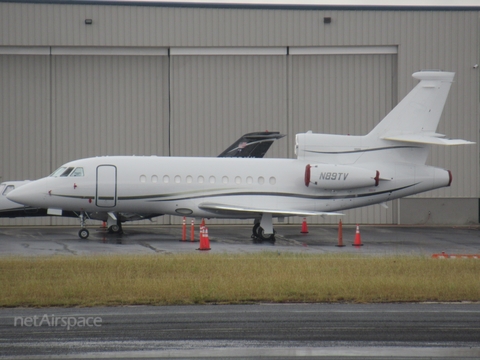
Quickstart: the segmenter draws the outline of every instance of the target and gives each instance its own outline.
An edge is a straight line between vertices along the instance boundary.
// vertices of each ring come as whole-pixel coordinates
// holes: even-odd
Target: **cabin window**
[[[211,184],[215,183],[216,182],[216,178],[214,176],[210,176],[209,181]]]
[[[253,178],[250,176],[248,176],[246,180],[247,184],[253,184]]]
[[[145,183],[146,181],[146,176],[145,175],[141,175],[140,177],[140,181],[141,183]]]
[[[227,184],[229,182],[229,178],[227,176],[223,176],[222,181],[222,183]]]
[[[192,175],[191,177],[190,175],[186,177],[186,182],[189,184],[191,184],[193,181]]]
[[[238,177],[235,177],[235,183],[237,184],[241,184],[242,180],[240,176],[236,176]]]
[[[84,175],[84,171],[83,167],[77,167],[70,175],[70,176],[75,177],[83,177]]]
[[[163,182],[165,183],[169,183],[170,179],[168,175],[165,175],[163,178]]]
[[[205,183],[204,182],[204,177],[202,176],[198,176],[197,182],[201,184]]]
[[[151,179],[152,183],[157,183],[158,181],[158,176],[157,175],[153,175]]]
[[[274,177],[270,177],[269,182],[271,185],[275,185],[276,183],[276,178]]]
[[[258,184],[263,185],[265,181],[266,180],[262,177],[259,177],[258,180]]]
[[[181,178],[178,174],[174,179],[175,183],[177,183],[177,184],[181,182]]]

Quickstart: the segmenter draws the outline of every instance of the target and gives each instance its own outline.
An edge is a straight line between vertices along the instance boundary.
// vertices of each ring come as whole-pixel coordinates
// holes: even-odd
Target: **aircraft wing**
[[[458,139],[448,139],[443,137],[446,135],[435,133],[424,133],[426,134],[418,133],[413,134],[401,134],[389,136],[389,135],[382,137],[382,139],[387,140],[406,142],[420,143],[424,144],[445,145],[454,145],[475,144],[475,142],[471,142],[466,140]]]
[[[277,216],[301,216],[324,215],[343,215],[342,213],[334,212],[323,212],[302,210],[290,209],[273,209],[258,207],[248,207],[232,205],[215,203],[199,203],[199,208],[219,214],[238,214],[243,213],[244,215],[250,213],[254,213],[259,214],[268,213]]]

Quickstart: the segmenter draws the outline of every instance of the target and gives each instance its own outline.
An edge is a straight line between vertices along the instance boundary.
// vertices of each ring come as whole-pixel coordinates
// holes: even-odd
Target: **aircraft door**
[[[117,193],[117,170],[115,166],[111,165],[101,165],[97,167],[97,174],[96,197],[96,205],[99,207],[113,207],[116,205]]]

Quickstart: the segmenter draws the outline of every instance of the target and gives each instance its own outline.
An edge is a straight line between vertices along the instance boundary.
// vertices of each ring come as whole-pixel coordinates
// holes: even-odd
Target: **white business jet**
[[[238,157],[261,158],[266,154],[273,142],[286,136],[277,132],[255,132],[244,134],[218,156],[221,157]],[[21,205],[8,199],[7,194],[17,188],[30,182],[28,179],[21,181],[8,181],[0,183],[0,218],[35,217],[47,216],[52,214],[52,211],[45,208],[38,208],[29,206]],[[106,222],[109,232],[116,233],[122,231],[122,222],[151,219],[164,214],[153,213],[113,212],[98,211],[96,212],[88,212],[84,214],[87,219],[98,220]],[[62,211],[61,216],[79,218],[79,213],[73,211]],[[53,214],[57,213],[53,210]]]
[[[456,145],[473,143],[468,141],[446,139],[436,130],[455,73],[436,71],[420,71],[412,75],[421,82],[366,136],[352,136],[306,133],[296,134],[296,159],[279,159],[117,156],[80,159],[64,164],[50,176],[27,184],[7,194],[10,200],[36,207],[48,208],[52,212],[75,211],[80,213],[81,224],[80,237],[87,238],[89,233],[84,224],[84,213],[97,211],[116,212],[158,213],[201,218],[225,218],[254,219],[253,236],[262,240],[274,240],[273,218],[292,216],[330,215],[342,210],[379,203],[450,185],[452,181],[451,171],[425,165],[430,145]]]

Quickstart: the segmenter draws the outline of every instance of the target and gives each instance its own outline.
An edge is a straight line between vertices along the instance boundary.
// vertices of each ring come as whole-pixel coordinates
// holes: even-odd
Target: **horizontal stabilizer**
[[[247,207],[214,203],[203,203],[199,205],[200,210],[201,209],[217,213],[225,213],[225,214],[234,212],[237,213],[257,213],[261,214],[265,213],[269,213],[273,215],[288,216],[301,216],[324,215],[343,215],[342,213],[332,212],[320,212],[303,210],[289,209],[283,209],[281,210],[277,209],[259,208]]]
[[[413,134],[404,134],[389,136],[385,136],[381,139],[387,140],[418,143],[424,144],[445,145],[456,145],[475,144],[475,142],[459,139],[450,139],[444,138],[443,139],[444,135],[436,133],[417,133]]]

